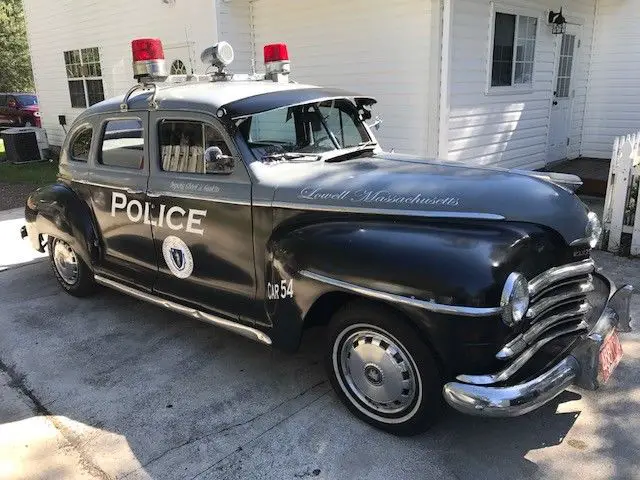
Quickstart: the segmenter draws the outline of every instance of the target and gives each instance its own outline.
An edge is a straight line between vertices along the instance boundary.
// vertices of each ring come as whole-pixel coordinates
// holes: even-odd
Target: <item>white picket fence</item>
[[[603,215],[604,237],[602,248],[614,253],[627,253],[621,251],[622,233],[631,234],[630,255],[640,255],[640,208],[637,209],[640,178],[640,131],[632,134],[615,138],[609,174]]]

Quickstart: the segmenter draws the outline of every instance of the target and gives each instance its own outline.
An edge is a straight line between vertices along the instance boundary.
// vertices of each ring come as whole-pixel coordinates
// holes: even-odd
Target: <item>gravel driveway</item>
[[[375,430],[351,416],[329,388],[321,364],[321,330],[310,331],[299,354],[286,355],[232,334],[105,289],[89,299],[78,299],[61,292],[43,258],[34,261],[27,246],[18,238],[19,209],[0,216],[0,243],[12,252],[0,258],[0,326],[0,475],[10,478],[311,479],[452,479],[535,478],[632,479],[640,472],[640,337],[637,333],[623,335],[624,359],[608,385],[599,392],[566,392],[543,408],[523,417],[511,419],[484,419],[464,416],[449,410],[432,430],[414,438],[398,438]],[[622,277],[640,285],[640,263],[599,253],[598,259],[617,281]],[[632,304],[636,333],[639,326],[640,296],[634,294]]]
[[[0,181],[0,211],[24,206],[27,196],[37,188],[37,185],[31,184],[9,184]]]

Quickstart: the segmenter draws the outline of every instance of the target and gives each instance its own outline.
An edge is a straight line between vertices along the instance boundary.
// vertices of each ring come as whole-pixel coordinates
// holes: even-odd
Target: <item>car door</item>
[[[232,318],[254,316],[250,313],[255,295],[255,275],[251,207],[251,182],[246,168],[221,124],[212,116],[187,112],[151,112],[150,117],[150,150],[152,158],[148,195],[152,204],[152,226],[156,256],[158,260],[158,277],[154,286],[155,293],[204,311],[209,311]],[[235,163],[227,168],[212,168],[207,174],[204,157],[210,147],[218,147],[216,152],[235,157]]]
[[[87,181],[91,191],[91,205],[94,212],[103,245],[104,256],[97,272],[119,282],[150,292],[157,273],[157,264],[153,245],[149,207],[146,197],[147,184],[149,175],[148,149],[146,144],[148,117],[148,112],[129,112],[125,114],[100,116],[94,123],[99,133],[97,146]]]

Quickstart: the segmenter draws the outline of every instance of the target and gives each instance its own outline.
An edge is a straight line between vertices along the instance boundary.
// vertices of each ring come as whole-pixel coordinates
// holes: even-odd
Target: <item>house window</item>
[[[78,50],[64,51],[64,58],[69,89],[71,104],[75,108],[85,108],[101,101],[104,100],[104,93],[101,75],[101,66],[100,62],[99,51],[97,47]]]
[[[186,66],[180,59],[176,59],[178,60],[173,61],[171,65],[170,74],[173,75],[184,75],[188,73],[187,70]]]
[[[496,11],[494,24],[491,74],[491,87],[503,87],[507,86],[532,85],[537,25],[537,18],[529,16],[506,13]]]

